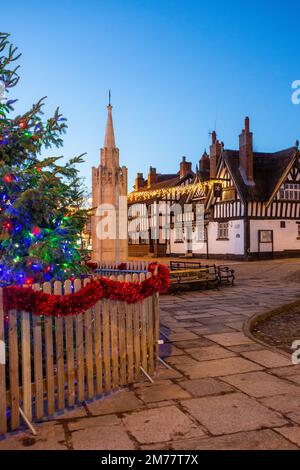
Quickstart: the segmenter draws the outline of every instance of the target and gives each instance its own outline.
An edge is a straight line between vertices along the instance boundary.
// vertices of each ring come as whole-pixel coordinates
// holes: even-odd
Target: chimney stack
[[[253,184],[253,134],[250,130],[250,122],[249,117],[245,117],[245,127],[239,137],[239,164],[241,172],[246,184]]]
[[[149,190],[155,182],[156,183],[158,180],[158,176],[156,172],[156,168],[150,167],[147,181],[147,186]]]
[[[134,186],[136,191],[137,191],[143,187],[144,187],[145,183],[145,181],[143,177],[143,173],[137,173],[135,180],[135,186]]]
[[[180,164],[180,178],[182,178],[190,174],[192,174],[192,163],[186,161],[186,157],[184,155]]]
[[[222,154],[222,147],[221,143],[217,139],[217,135],[215,131],[213,131],[212,134],[212,143],[210,147],[210,177],[211,179],[215,179],[217,174],[217,170],[218,164]]]

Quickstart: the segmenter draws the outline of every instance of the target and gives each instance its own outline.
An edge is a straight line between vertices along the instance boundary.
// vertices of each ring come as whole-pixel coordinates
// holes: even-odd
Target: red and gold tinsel
[[[99,300],[104,299],[123,301],[131,304],[139,302],[157,292],[160,293],[166,291],[170,284],[169,269],[165,266],[160,264],[152,263],[148,266],[148,271],[155,275],[141,282],[126,282],[116,281],[102,277],[92,277],[90,283],[74,294],[62,295],[47,294],[30,288],[13,286],[5,287],[3,289],[4,310],[6,314],[11,310],[24,311],[29,312],[37,316],[56,317],[77,315],[84,312],[95,305]],[[157,270],[157,274],[153,273]]]

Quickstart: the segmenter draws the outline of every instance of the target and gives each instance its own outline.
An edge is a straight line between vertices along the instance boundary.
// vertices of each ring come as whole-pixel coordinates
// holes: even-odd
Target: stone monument
[[[94,212],[92,219],[92,261],[107,264],[116,264],[127,261],[128,255],[127,224],[127,168],[119,165],[119,150],[116,146],[114,133],[111,102],[109,92],[109,103],[107,107],[108,111],[104,145],[100,153],[100,166],[92,168],[92,205]]]

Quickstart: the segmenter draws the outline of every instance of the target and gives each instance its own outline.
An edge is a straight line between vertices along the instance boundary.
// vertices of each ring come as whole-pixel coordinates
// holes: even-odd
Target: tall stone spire
[[[100,166],[92,168],[92,206],[95,210],[91,220],[92,224],[92,257],[93,261],[104,263],[114,263],[126,262],[128,253],[127,240],[127,168],[119,165],[119,150],[116,146],[113,126],[112,113],[112,109],[109,92],[109,98],[107,122],[105,136],[104,146],[100,151]]]
[[[109,103],[107,107],[108,110],[107,121],[105,136],[104,147],[109,149],[114,148],[116,147],[115,142],[114,130],[113,125],[112,115],[111,94],[109,90]]]

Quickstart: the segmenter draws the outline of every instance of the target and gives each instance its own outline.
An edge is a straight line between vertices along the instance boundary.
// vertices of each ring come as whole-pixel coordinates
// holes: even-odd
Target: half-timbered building
[[[147,179],[144,178],[142,173],[137,173],[135,181],[134,191],[128,195],[128,211],[129,233],[128,241],[129,245],[129,256],[145,256],[149,255],[158,256],[165,256],[171,253],[169,233],[166,233],[170,225],[166,219],[166,210],[163,203],[170,203],[171,205],[175,203],[182,204],[185,199],[190,193],[189,186],[194,180],[195,174],[192,170],[192,164],[183,156],[178,173],[172,174],[165,174],[157,173],[156,168],[150,167]],[[172,237],[176,237],[176,231],[171,231]]]
[[[167,200],[181,204],[190,204],[192,208],[192,215],[184,215],[182,219],[177,219],[171,213],[170,235],[169,240],[163,243],[163,250],[149,250],[146,246],[143,254],[150,251],[154,254],[218,258],[258,259],[268,257],[279,257],[300,255],[300,154],[297,141],[295,146],[276,152],[270,153],[253,151],[253,135],[250,129],[250,122],[247,116],[244,128],[239,137],[239,150],[224,149],[224,145],[217,139],[217,135],[213,131],[209,157],[205,152],[194,175],[190,166],[189,171],[185,176],[179,174],[174,178],[168,178],[161,182],[157,181],[155,188],[164,188],[164,193],[156,193],[156,200]],[[196,212],[199,204],[204,206],[204,228],[201,239],[194,234],[197,229]],[[142,194],[142,190],[137,188],[132,194]],[[186,192],[178,191],[182,185],[185,185]],[[190,225],[185,223],[189,217]]]
[[[250,130],[249,118],[245,118],[245,127],[241,133],[239,150],[222,150],[220,161],[217,166],[216,179],[222,183],[222,189],[220,194],[216,194],[212,188],[209,194],[206,205],[206,210],[209,215],[209,229],[208,234],[209,252],[212,257],[234,257],[252,259],[262,258],[267,256],[278,257],[300,254],[300,154],[297,146],[272,153],[253,152],[253,136]]]

